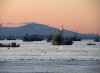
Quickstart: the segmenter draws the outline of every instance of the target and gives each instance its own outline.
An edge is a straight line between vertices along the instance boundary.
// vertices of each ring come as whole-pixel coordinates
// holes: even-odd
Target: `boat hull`
[[[51,44],[56,45],[72,45],[74,43],[71,41],[63,41],[61,42],[53,41],[53,43]]]

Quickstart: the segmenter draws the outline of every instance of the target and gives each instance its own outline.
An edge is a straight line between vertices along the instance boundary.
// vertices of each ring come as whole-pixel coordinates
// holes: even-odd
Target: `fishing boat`
[[[86,45],[97,45],[94,43],[90,42]]]
[[[18,44],[15,43],[17,42],[13,42],[11,43],[10,43],[6,44],[8,43],[4,44],[0,43],[0,47],[20,47],[20,45]]]
[[[38,41],[42,41],[43,40],[42,36],[38,34],[30,35],[26,34],[23,38],[24,43],[25,42],[29,42]]]
[[[74,36],[70,39],[73,41],[81,41],[80,37],[79,39],[78,36],[77,32],[74,32]]]
[[[6,40],[17,40],[13,37],[15,36],[10,36],[6,38],[8,39]]]
[[[94,42],[100,42],[100,36],[98,35],[96,35],[96,39],[95,37]]]
[[[72,45],[73,42],[71,40],[67,40],[66,38],[66,40],[62,38],[63,34],[62,36],[63,31],[63,27],[62,25],[62,29],[57,29],[56,33],[53,35],[53,37],[52,44],[55,45]]]
[[[52,40],[52,35],[50,35],[46,40],[47,42],[51,42]]]
[[[4,38],[0,37],[0,40],[6,40]]]
[[[30,35],[26,34],[23,38],[23,42],[33,42],[34,40],[32,35]]]
[[[0,40],[5,40],[4,37],[4,35],[3,37],[1,33],[0,36]]]

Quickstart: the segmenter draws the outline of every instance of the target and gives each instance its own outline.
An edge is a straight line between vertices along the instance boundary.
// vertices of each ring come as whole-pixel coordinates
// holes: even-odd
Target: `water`
[[[64,46],[51,45],[53,44],[45,41],[37,42],[24,42],[20,40],[16,40],[16,42],[20,44],[22,46],[15,48],[9,48],[11,49],[5,48],[1,48],[0,46],[0,73],[100,73],[100,42],[95,45],[88,45],[86,44],[90,42],[88,41],[90,41],[94,42],[91,40],[85,40],[77,42],[73,42],[75,43],[72,45],[62,45]],[[5,43],[13,42],[14,41],[10,41],[4,40],[5,41],[0,41],[0,42]]]

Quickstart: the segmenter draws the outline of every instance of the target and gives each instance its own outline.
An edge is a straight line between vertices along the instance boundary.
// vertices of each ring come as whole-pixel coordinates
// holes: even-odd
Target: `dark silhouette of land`
[[[50,41],[51,39],[52,34],[56,31],[54,30],[59,30],[57,28],[51,27],[43,24],[31,23],[25,23],[27,24],[19,27],[2,27],[1,25],[0,30],[0,40],[5,40],[3,39],[11,40],[20,39],[24,39],[22,38],[26,36],[26,34],[29,35],[34,35],[35,37],[38,36],[40,38],[42,35],[42,39],[47,39],[47,41]],[[82,39],[95,39],[96,35],[92,34],[83,34],[79,33],[75,34],[77,33],[69,30],[65,30],[64,28],[63,32],[62,36],[63,34],[63,37],[71,38],[73,41],[75,41],[73,40],[78,41]]]

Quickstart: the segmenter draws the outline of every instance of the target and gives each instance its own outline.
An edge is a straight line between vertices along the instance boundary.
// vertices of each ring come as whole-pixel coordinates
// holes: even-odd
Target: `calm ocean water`
[[[15,41],[21,45],[19,48],[9,48],[11,49],[5,48],[1,48],[0,46],[0,73],[100,73],[100,42],[96,43],[95,41],[96,45],[87,45],[90,41],[92,42],[94,41],[90,40],[83,40],[78,42],[74,42],[74,44],[72,45],[64,45],[62,46],[52,45],[52,43],[44,41],[38,42],[24,42],[20,40],[17,40]],[[10,41],[4,40],[5,41],[0,41],[2,43],[7,43],[12,42],[14,41]]]

